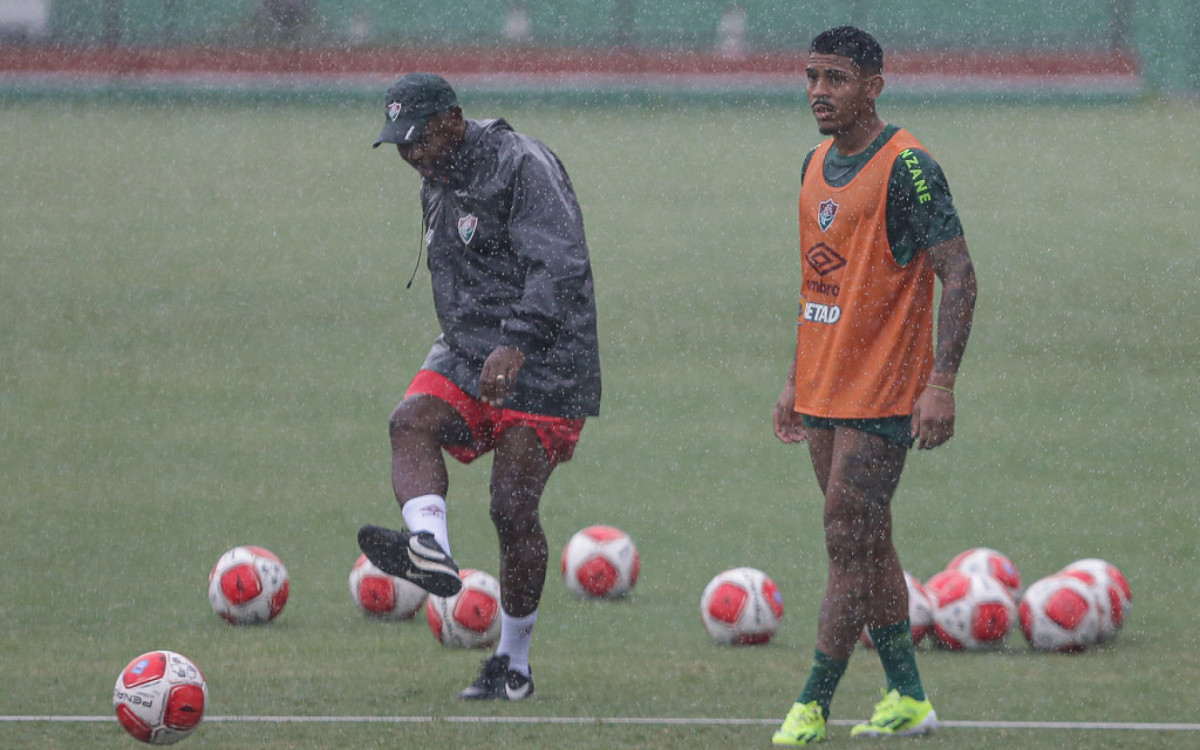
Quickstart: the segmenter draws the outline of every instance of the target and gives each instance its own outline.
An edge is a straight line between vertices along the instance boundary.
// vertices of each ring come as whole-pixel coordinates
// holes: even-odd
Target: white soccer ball
[[[428,596],[425,609],[427,621],[431,631],[437,640],[445,646],[465,649],[490,647],[498,640],[501,626],[500,586],[496,578],[482,571],[465,568],[458,571],[463,585],[458,593],[449,597]]]
[[[920,580],[906,570],[904,574],[908,592],[908,606],[911,634],[914,646],[921,643],[924,639],[933,625],[933,617],[932,606],[929,595]],[[874,648],[874,642],[865,626],[859,640],[868,648]]]
[[[1088,585],[1093,594],[1100,612],[1100,629],[1098,639],[1102,642],[1111,638],[1123,627],[1131,605],[1132,592],[1126,579],[1118,568],[1104,560],[1096,558],[1085,558],[1074,562],[1064,568],[1061,572],[1079,579]]]
[[[113,694],[113,705],[119,724],[134,738],[152,745],[168,745],[182,740],[193,732],[202,719],[208,697],[206,683],[200,671],[191,660],[175,652],[160,650],[142,654],[128,663],[117,678]]]
[[[1099,641],[1101,618],[1094,593],[1083,580],[1064,574],[1058,574],[1038,580],[1027,589],[1019,605],[1020,626],[1025,638],[1034,649],[1041,651],[1072,652],[1083,650]]]
[[[360,555],[350,572],[349,585],[351,596],[361,612],[372,617],[391,620],[410,620],[425,602],[428,594],[424,589],[404,579],[384,573],[369,561],[365,555]]]
[[[739,567],[724,571],[713,578],[703,591],[700,609],[704,628],[715,641],[724,645],[754,645],[767,643],[776,633],[784,613],[782,596],[773,580],[762,571],[751,567]]]
[[[232,624],[261,624],[270,622],[282,612],[289,596],[289,578],[286,569],[278,557],[267,549],[255,546],[240,546],[229,550],[220,557],[210,573],[208,590],[209,600],[214,612]]]
[[[954,569],[941,571],[925,584],[933,609],[933,634],[935,642],[951,650],[978,650],[996,648],[1002,646],[1011,628],[1015,626],[1017,619],[1017,608],[1007,589],[991,576],[971,574]]]
[[[1015,600],[1019,600],[1022,589],[1020,572],[1017,567],[1008,556],[994,549],[986,547],[976,547],[961,552],[948,563],[946,568],[960,570],[966,573],[989,576],[1001,583]]]
[[[624,532],[612,526],[594,525],[583,529],[573,535],[564,548],[561,561],[562,575],[569,590],[580,596],[598,598],[618,598],[627,594],[636,584],[640,569],[640,557],[632,539]]]

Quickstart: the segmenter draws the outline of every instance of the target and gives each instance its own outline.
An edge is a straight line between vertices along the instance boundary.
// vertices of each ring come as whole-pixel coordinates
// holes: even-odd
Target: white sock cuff
[[[502,626],[514,628],[517,631],[524,629],[531,631],[538,618],[538,611],[535,610],[527,616],[519,617],[515,617],[510,615],[501,608]]]
[[[402,507],[402,513],[408,530],[413,533],[424,532],[432,533],[436,541],[440,544],[447,555],[451,554],[448,540],[446,502],[443,496],[432,494],[413,497],[406,501]]]
[[[529,654],[533,628],[538,616],[537,610],[524,617],[512,617],[501,609],[501,632],[496,654],[509,656],[510,660],[509,668],[528,675],[530,671],[529,666]]]

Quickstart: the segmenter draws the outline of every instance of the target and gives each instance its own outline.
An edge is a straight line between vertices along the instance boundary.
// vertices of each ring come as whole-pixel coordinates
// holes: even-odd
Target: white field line
[[[204,719],[204,723],[324,723],[335,724],[368,723],[393,724],[418,723],[478,724],[516,724],[631,725],[699,725],[710,726],[775,725],[779,719],[683,717],[511,717],[459,716],[351,716],[248,715],[244,716],[211,716]],[[941,720],[938,725],[945,728],[1033,730],[1137,731],[1148,732],[1200,732],[1200,723],[1156,722],[1092,722]],[[116,721],[112,715],[0,715],[0,723],[33,722],[62,723],[92,723]],[[832,720],[830,724],[850,726],[864,720]]]

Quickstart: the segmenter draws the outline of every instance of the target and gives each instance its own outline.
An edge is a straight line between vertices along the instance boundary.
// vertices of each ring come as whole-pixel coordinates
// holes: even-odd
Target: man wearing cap
[[[386,122],[375,144],[395,143],[401,158],[421,174],[420,196],[435,310],[442,331],[389,421],[393,487],[407,530],[395,530],[367,524],[360,529],[357,542],[370,561],[385,572],[407,579],[438,596],[451,596],[462,587],[447,537],[446,504],[448,477],[443,450],[464,464],[492,452],[490,515],[499,537],[502,626],[495,654],[484,662],[478,679],[459,694],[460,699],[520,700],[534,693],[528,652],[548,565],[548,544],[539,520],[540,497],[555,466],[570,459],[586,418],[598,414],[601,386],[593,279],[580,208],[568,175],[556,155],[536,139],[516,132],[503,120],[466,120],[451,86],[438,75],[415,73],[402,76],[386,91]]]

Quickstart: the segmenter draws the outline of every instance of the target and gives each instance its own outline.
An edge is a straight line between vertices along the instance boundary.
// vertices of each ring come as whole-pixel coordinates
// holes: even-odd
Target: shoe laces
[[[877,704],[873,715],[868,723],[873,724],[892,724],[898,714],[906,716],[911,713],[906,708],[902,697],[896,689],[889,691],[883,690],[883,699]]]
[[[798,733],[823,719],[823,713],[819,705],[814,703],[804,704],[796,703],[786,716],[783,728],[785,732]]]

